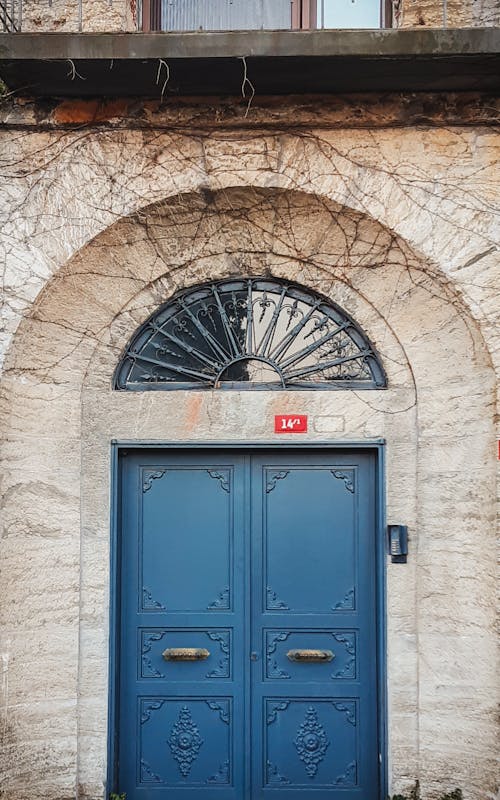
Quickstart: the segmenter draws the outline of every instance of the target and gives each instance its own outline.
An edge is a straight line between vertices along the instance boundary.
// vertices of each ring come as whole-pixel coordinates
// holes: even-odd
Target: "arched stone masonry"
[[[0,617],[10,685],[5,693],[4,788],[7,800],[19,800],[29,784],[30,799],[103,798],[107,736],[110,474],[111,439],[174,441],[270,440],[273,413],[308,413],[311,423],[310,440],[387,440],[387,520],[410,525],[410,563],[387,566],[387,594],[389,773],[393,792],[408,789],[417,777],[429,798],[447,786],[460,785],[471,799],[482,800],[493,787],[495,744],[493,698],[493,516],[494,512],[493,373],[483,338],[463,299],[443,273],[392,229],[359,210],[311,192],[259,185],[184,192],[155,203],[109,225],[54,274],[19,325],[8,356],[1,385],[4,481],[3,588]],[[177,289],[237,275],[264,275],[293,280],[325,295],[350,312],[378,349],[388,375],[387,391],[243,393],[221,392],[113,392],[112,377],[120,354],[136,327]],[[223,150],[216,172],[225,174]],[[250,183],[252,156],[246,163]],[[338,176],[325,179],[331,189]],[[262,158],[258,140],[255,159]]]

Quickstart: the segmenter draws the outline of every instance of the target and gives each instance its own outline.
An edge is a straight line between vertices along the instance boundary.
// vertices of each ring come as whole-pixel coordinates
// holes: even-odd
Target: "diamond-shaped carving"
[[[306,712],[306,716],[304,721],[300,726],[296,737],[294,743],[300,758],[304,762],[307,775],[311,778],[315,777],[319,765],[323,760],[330,744],[325,731],[318,719],[317,713],[313,706],[309,706]]]
[[[195,760],[198,756],[199,751],[204,742],[200,735],[197,727],[192,718],[189,710],[187,706],[183,706],[179,712],[179,716],[173,727],[168,741],[173,757],[177,762],[180,771],[183,777],[187,777]]]

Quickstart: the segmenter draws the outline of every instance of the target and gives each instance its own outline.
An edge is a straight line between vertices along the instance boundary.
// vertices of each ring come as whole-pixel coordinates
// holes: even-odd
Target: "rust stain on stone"
[[[111,101],[87,100],[68,100],[61,103],[55,108],[53,113],[54,121],[60,124],[66,124],[103,122],[113,119],[119,118],[127,114],[129,102],[128,100],[118,99]]]
[[[187,402],[185,424],[187,429],[191,431],[197,426],[200,416],[202,404],[202,396],[198,394],[193,394]]]

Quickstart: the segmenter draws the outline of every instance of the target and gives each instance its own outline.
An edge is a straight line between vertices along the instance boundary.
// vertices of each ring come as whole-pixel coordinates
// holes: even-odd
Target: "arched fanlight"
[[[344,311],[327,299],[293,283],[262,278],[242,278],[213,282],[182,291],[160,307],[135,333],[116,370],[114,387],[123,390],[151,390],[232,388],[241,389],[372,389],[386,387],[386,376],[379,357],[361,329]]]

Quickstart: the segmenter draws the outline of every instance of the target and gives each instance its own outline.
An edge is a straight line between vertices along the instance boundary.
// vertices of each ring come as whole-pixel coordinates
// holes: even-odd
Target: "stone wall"
[[[413,27],[417,26],[461,28],[498,26],[500,22],[500,10],[497,0],[394,0],[394,21],[396,27]]]
[[[25,32],[71,32],[132,31],[137,30],[137,8],[135,0],[52,0],[51,4],[49,0],[17,0],[15,19],[19,22],[21,15],[22,19],[21,29]]]
[[[271,440],[267,422],[277,410],[309,413],[312,440],[387,439],[387,520],[409,523],[411,555],[407,566],[387,564],[389,772],[392,792],[405,791],[419,778],[425,800],[461,785],[466,800],[494,798],[496,774],[495,565],[495,368],[499,366],[495,181],[498,138],[488,126],[355,129],[317,127],[296,129],[291,108],[280,129],[215,127],[195,128],[189,115],[177,118],[177,129],[142,130],[112,123],[40,130],[35,122],[1,132],[0,239],[4,261],[1,408],[2,529],[0,539],[0,654],[2,667],[0,783],[4,800],[101,800],[105,795],[109,620],[110,440]],[[244,273],[291,278],[332,298],[355,317],[379,350],[390,378],[385,392],[245,393],[114,393],[109,386],[121,350],[138,325],[178,288],[204,280]]]

